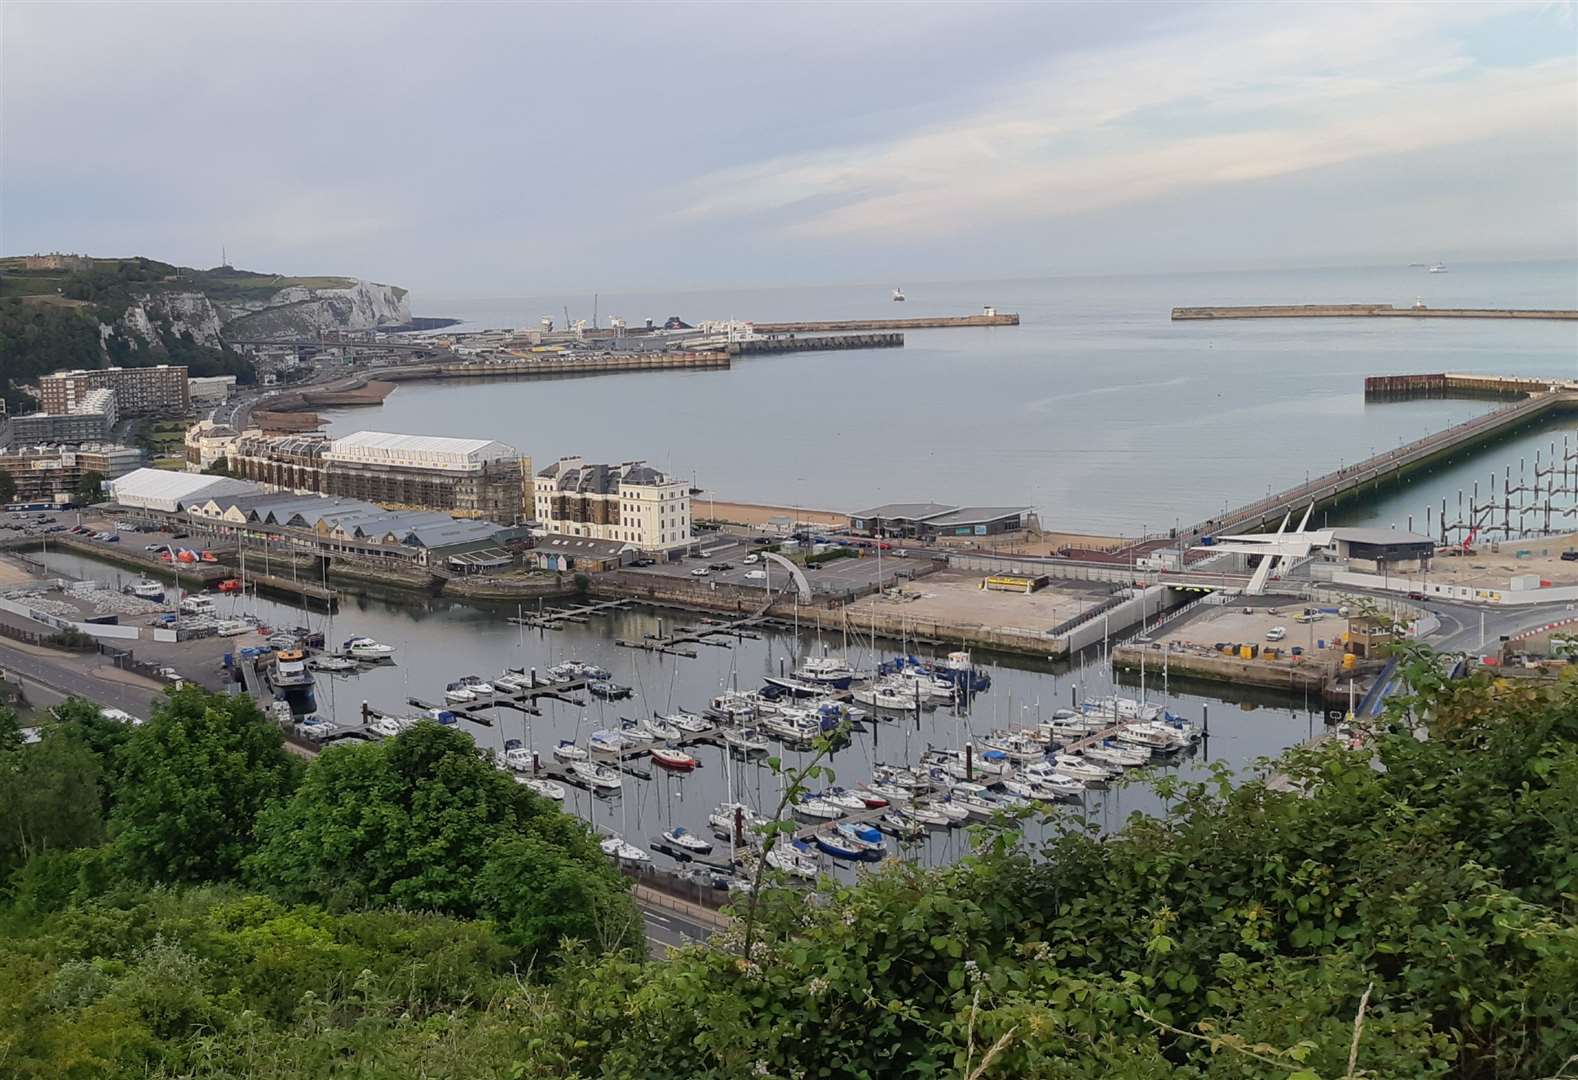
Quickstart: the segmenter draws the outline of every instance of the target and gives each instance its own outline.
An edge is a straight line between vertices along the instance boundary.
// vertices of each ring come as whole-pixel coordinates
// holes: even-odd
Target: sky
[[[792,4],[6,3],[0,4],[0,253],[63,250],[215,266],[223,246],[234,266],[290,274],[346,274],[403,285],[430,299],[601,289],[607,291],[1249,268],[1398,260],[1563,257],[1578,255],[1578,20],[1573,3],[1293,4],[812,3]]]

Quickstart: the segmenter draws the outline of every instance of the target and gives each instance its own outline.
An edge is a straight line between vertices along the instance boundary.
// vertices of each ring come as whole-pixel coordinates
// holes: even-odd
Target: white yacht
[[[621,778],[616,771],[605,766],[585,761],[575,761],[570,766],[570,772],[584,783],[598,790],[616,789],[621,787]]]
[[[620,861],[631,862],[642,862],[647,861],[651,858],[645,851],[627,842],[617,835],[612,835],[600,842],[600,848],[607,855]]]
[[[563,785],[550,780],[517,776],[514,780],[540,796],[558,802],[564,802],[567,793]]]
[[[343,646],[343,651],[355,659],[365,661],[376,661],[392,659],[394,652],[392,647],[365,636],[359,636],[348,639]]]
[[[561,740],[550,753],[555,759],[564,762],[588,761],[588,751],[569,740]]]

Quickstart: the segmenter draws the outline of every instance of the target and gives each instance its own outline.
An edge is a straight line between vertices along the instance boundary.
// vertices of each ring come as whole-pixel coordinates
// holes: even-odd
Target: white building
[[[148,468],[142,468],[109,482],[112,501],[123,507],[173,513],[179,512],[190,505],[201,505],[216,496],[229,494],[244,495],[257,494],[260,490],[255,484],[235,479]]]
[[[221,459],[228,459],[233,452],[240,434],[229,426],[218,424],[211,420],[202,420],[189,427],[184,435],[184,448],[187,472],[200,473],[212,467]]]
[[[223,403],[234,391],[237,382],[235,374],[207,377],[188,377],[189,398],[193,406],[208,405]]]
[[[649,551],[665,550],[685,545],[691,540],[691,499],[688,485],[635,460],[618,465],[586,464],[580,457],[567,457],[539,472],[534,481],[533,517],[550,533],[627,543]]]

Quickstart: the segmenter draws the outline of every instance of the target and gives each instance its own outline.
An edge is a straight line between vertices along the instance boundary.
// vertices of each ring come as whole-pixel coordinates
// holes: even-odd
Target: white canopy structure
[[[1246,594],[1257,595],[1263,593],[1267,582],[1274,573],[1278,576],[1290,559],[1308,558],[1315,549],[1327,548],[1332,545],[1335,529],[1304,531],[1313,510],[1313,502],[1306,510],[1297,532],[1286,532],[1292,514],[1286,514],[1276,533],[1221,536],[1214,538],[1214,543],[1201,550],[1262,556],[1261,561],[1245,590]]]

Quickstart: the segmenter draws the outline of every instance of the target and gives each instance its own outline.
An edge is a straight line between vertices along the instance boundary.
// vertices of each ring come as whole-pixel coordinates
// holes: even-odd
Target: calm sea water
[[[600,297],[600,317],[772,320],[970,313],[987,304],[1022,315],[1020,327],[908,331],[905,348],[745,358],[728,371],[660,373],[560,380],[404,386],[379,407],[327,413],[335,434],[366,428],[503,439],[543,463],[572,452],[598,461],[645,458],[729,499],[851,510],[882,502],[918,500],[1035,507],[1048,528],[1132,534],[1194,520],[1486,410],[1484,402],[1444,401],[1368,404],[1362,394],[1365,375],[1456,370],[1578,377],[1578,323],[1306,319],[1174,324],[1170,307],[1209,304],[1377,302],[1437,306],[1578,307],[1578,263],[1548,262],[1455,265],[1443,276],[1406,266],[927,284],[905,283],[909,301],[895,305],[885,285]],[[541,315],[591,317],[591,297],[418,298],[418,309],[463,318],[466,328],[534,325]],[[1344,511],[1349,522],[1398,522],[1457,489],[1461,476],[1450,467],[1387,498]],[[1461,472],[1475,476],[1551,440],[1549,429],[1494,449]]]

